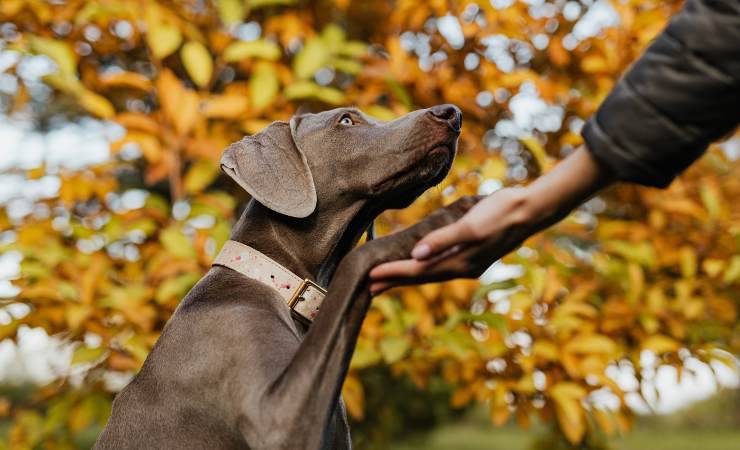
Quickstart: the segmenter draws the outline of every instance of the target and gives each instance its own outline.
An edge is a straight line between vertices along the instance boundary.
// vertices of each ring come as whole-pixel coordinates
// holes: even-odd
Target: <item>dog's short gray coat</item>
[[[276,122],[261,133],[232,144],[223,155],[222,169],[254,197],[233,229],[231,238],[256,248],[299,275],[330,285],[321,310],[309,330],[293,318],[287,305],[274,289],[225,267],[213,267],[184,298],[135,379],[115,398],[111,419],[95,445],[100,449],[347,449],[351,447],[347,421],[339,395],[360,327],[371,299],[367,288],[367,271],[380,262],[408,256],[412,246],[422,235],[461,216],[474,202],[473,198],[460,201],[402,232],[373,241],[351,252],[366,227],[383,209],[406,206],[422,192],[442,179],[451,165],[460,125],[460,111],[449,104],[413,112],[392,122],[379,122],[351,108],[293,117],[290,122]]]

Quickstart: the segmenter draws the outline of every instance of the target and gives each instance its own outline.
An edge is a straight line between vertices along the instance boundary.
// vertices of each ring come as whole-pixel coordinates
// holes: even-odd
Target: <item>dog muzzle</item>
[[[309,326],[316,316],[325,297],[326,290],[309,279],[303,279],[259,251],[251,247],[236,241],[227,240],[212,264],[215,266],[223,266],[231,269],[274,288],[286,302],[296,319]]]

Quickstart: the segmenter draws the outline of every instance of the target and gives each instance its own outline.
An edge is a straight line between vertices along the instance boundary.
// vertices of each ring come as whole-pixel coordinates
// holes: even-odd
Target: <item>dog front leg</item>
[[[477,198],[469,197],[460,200],[445,208],[436,212],[421,222],[401,232],[369,243],[349,253],[342,261],[330,286],[320,312],[286,368],[273,381],[264,397],[265,405],[277,412],[275,419],[277,428],[272,430],[280,435],[275,437],[281,449],[319,449],[323,431],[336,404],[350,361],[361,325],[371,301],[367,275],[370,269],[381,262],[408,257],[413,245],[423,236],[435,229],[453,222],[458,219],[477,202]]]

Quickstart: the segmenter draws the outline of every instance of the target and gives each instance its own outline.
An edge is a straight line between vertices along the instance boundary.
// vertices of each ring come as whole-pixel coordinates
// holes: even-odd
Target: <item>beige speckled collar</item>
[[[230,268],[240,273],[270,286],[277,290],[294,313],[297,319],[307,324],[312,322],[319,310],[326,293],[324,289],[309,279],[302,279],[289,270],[254,248],[233,240],[228,240],[212,264]]]

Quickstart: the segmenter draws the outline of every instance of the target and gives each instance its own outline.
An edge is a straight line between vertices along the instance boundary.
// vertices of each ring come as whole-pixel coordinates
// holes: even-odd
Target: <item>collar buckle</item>
[[[327,293],[326,289],[311,280],[307,278],[301,282],[300,286],[296,289],[287,303],[292,312],[294,312],[297,318],[302,322],[308,325],[310,325],[315,315],[318,310],[318,306],[315,306],[315,310],[311,311],[313,305],[306,305],[306,308],[302,308],[302,302],[309,299],[305,298],[307,292],[310,289],[317,291],[322,300]],[[312,302],[303,302],[307,304]]]

